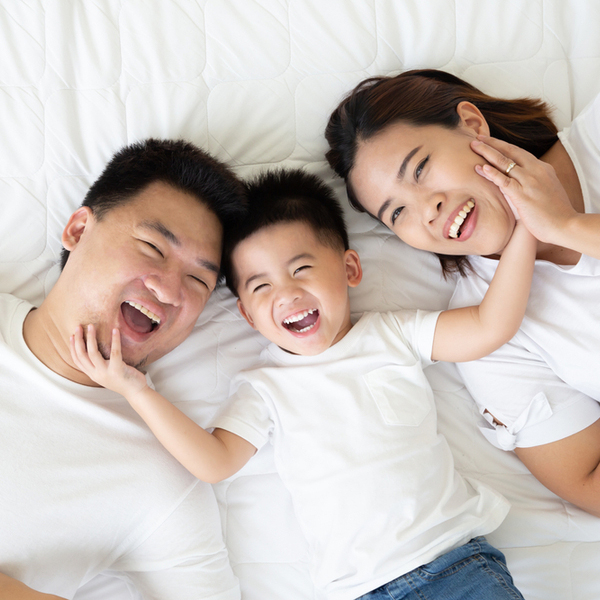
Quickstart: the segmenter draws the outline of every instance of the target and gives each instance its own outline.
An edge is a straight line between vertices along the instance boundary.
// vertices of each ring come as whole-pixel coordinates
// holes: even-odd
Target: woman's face
[[[462,103],[457,110],[462,120],[456,129],[449,129],[439,126],[415,126],[403,123],[396,123],[359,145],[354,166],[349,175],[349,181],[361,205],[408,244],[416,248],[447,255],[492,255],[501,253],[511,236],[515,221],[511,210],[498,188],[490,182],[477,174],[474,168],[476,164],[484,164],[485,160],[471,149],[470,144],[479,133],[489,135],[487,124],[477,109],[469,103]]]

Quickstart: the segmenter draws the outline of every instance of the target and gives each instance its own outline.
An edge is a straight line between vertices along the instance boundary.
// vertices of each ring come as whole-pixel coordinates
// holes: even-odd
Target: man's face
[[[216,284],[221,255],[222,227],[216,215],[195,198],[162,182],[154,182],[129,202],[110,211],[98,222],[87,208],[82,208],[74,214],[63,235],[63,244],[71,252],[62,275],[67,279],[66,317],[70,335],[77,325],[93,323],[96,327],[100,351],[108,359],[112,328],[120,328],[124,361],[134,366],[142,367],[167,353],[178,345],[188,336]]]

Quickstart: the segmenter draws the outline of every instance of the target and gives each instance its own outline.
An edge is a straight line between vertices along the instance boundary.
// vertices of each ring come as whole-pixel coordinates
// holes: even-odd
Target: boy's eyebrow
[[[400,182],[404,178],[405,174],[408,164],[412,158],[423,146],[419,146],[410,151],[404,159],[398,171],[397,178]],[[382,222],[382,216],[389,206],[391,202],[391,199],[387,199],[381,206],[377,214],[377,219]]]
[[[138,225],[145,229],[159,233],[167,242],[177,247],[181,247],[181,240],[169,229],[165,225],[159,221],[144,220]],[[219,272],[219,266],[211,261],[198,257],[195,261],[197,265],[218,274]]]
[[[248,289],[249,285],[255,280],[263,278],[267,276],[267,272],[263,272],[259,273],[256,273],[252,275],[244,282],[243,287],[244,289]],[[287,261],[287,266],[288,266],[297,261],[306,258],[315,258],[312,254],[307,252],[296,255]]]

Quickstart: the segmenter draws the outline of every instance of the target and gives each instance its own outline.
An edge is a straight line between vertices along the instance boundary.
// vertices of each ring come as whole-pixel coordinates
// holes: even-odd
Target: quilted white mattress
[[[244,177],[270,165],[303,167],[332,181],[343,198],[343,188],[325,165],[323,129],[329,114],[344,93],[365,77],[417,67],[445,68],[496,95],[539,95],[553,104],[558,125],[565,126],[600,90],[600,2],[594,0],[0,0],[0,289],[39,303],[56,279],[62,227],[113,152],[123,145],[148,136],[186,138],[211,151]],[[493,449],[477,432],[472,404],[452,365],[435,365],[428,373],[437,398],[441,430],[448,436],[460,471],[495,485],[514,505],[503,526],[489,538],[505,551],[514,578],[528,600],[597,600],[600,596],[600,521],[557,499],[534,480],[512,454]],[[318,600],[307,570],[307,550],[267,446],[238,475],[216,486],[226,542],[246,600]],[[157,387],[202,424],[226,396],[230,377],[239,369],[251,365],[264,343],[241,319],[229,292],[218,289],[191,336],[182,346],[151,368]],[[365,278],[353,295],[354,311],[404,307],[445,308],[453,285],[440,279],[436,258],[406,247],[370,219],[347,209],[352,242],[363,258]],[[77,594],[77,600],[124,600],[138,596],[108,575],[99,575]]]

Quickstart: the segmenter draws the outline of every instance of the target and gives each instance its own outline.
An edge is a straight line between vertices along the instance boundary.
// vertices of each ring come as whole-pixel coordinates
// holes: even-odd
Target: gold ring
[[[511,161],[511,162],[508,166],[505,171],[505,175],[507,175],[508,176],[510,172],[516,165],[517,164],[513,161]]]

